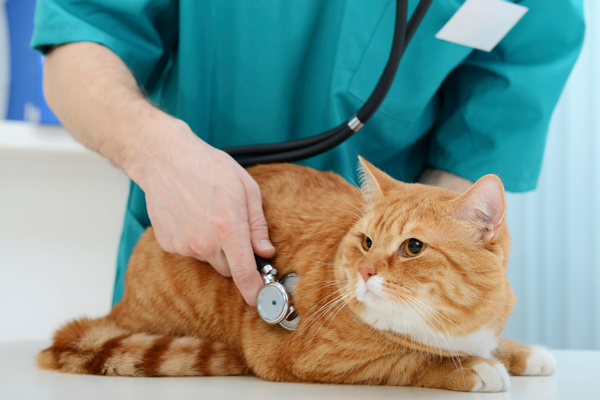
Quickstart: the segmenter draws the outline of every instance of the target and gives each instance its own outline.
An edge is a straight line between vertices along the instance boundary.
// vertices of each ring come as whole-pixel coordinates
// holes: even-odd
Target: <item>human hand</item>
[[[145,144],[138,168],[132,177],[145,192],[148,212],[159,244],[167,252],[195,258],[210,263],[221,275],[232,277],[248,305],[255,305],[258,292],[264,284],[256,268],[253,253],[268,259],[275,255],[275,249],[269,241],[267,225],[264,217],[259,186],[246,171],[229,155],[208,145],[197,137],[184,122],[164,115],[160,122],[152,124],[148,129],[161,129],[163,134],[158,141]]]
[[[275,250],[270,243],[258,186],[248,173],[226,154],[209,146],[197,137],[185,123],[166,114],[145,100],[134,77],[122,60],[109,49],[97,43],[78,42],[58,46],[47,55],[45,62],[44,91],[51,107],[74,137],[89,148],[101,154],[123,169],[145,191],[149,215],[159,243],[166,251],[207,261],[221,274],[232,277],[248,304],[254,305],[262,280],[256,268],[253,253],[265,258],[274,257]]]
[[[473,182],[469,180],[448,172],[441,170],[431,168],[426,168],[416,182],[441,187],[463,193],[472,186]]]

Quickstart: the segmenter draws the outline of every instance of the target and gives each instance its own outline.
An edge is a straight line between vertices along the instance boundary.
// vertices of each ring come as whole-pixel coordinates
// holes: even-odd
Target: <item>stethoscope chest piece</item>
[[[281,322],[286,317],[289,306],[289,297],[283,285],[277,282],[267,284],[262,287],[258,295],[257,302],[257,310],[262,319],[271,324],[276,324]]]
[[[257,299],[257,310],[261,318],[270,324],[278,324],[288,331],[293,331],[298,327],[299,316],[291,303],[291,296],[293,293],[295,284],[299,279],[297,275],[293,273],[289,274],[282,278],[282,282],[278,282],[276,276],[277,270],[271,267],[266,260],[256,257],[258,266],[265,284],[259,292]]]
[[[289,305],[288,311],[286,317],[278,324],[288,331],[293,331],[298,328],[299,319],[299,315],[292,305]],[[294,286],[299,279],[299,277],[294,273],[290,273],[282,278],[281,283],[284,287],[289,295],[293,297],[294,291]]]

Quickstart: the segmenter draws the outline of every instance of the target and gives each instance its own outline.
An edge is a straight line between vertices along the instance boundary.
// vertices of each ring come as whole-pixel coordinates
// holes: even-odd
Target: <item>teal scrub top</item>
[[[82,41],[102,43],[123,59],[149,97],[165,111],[185,121],[198,136],[217,148],[297,139],[320,133],[350,118],[370,95],[388,58],[392,37],[395,1],[389,0],[176,0],[38,0],[32,46],[43,53],[53,45]],[[332,170],[349,179],[354,179],[358,153],[399,180],[414,181],[426,166],[444,170],[474,181],[489,172],[499,175],[509,191],[534,190],[540,169],[548,124],[554,107],[582,45],[584,28],[582,0],[515,0],[530,10],[491,53],[480,51],[436,39],[435,35],[465,0],[434,0],[402,59],[395,81],[379,110],[358,134],[329,152],[300,163],[322,170]],[[144,193],[132,181],[118,257],[114,304],[122,297],[127,261],[137,240],[149,224]],[[418,0],[409,0],[409,13],[415,9]]]

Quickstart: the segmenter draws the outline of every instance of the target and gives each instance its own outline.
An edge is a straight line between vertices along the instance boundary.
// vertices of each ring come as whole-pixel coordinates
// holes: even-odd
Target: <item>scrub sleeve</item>
[[[45,54],[52,45],[84,41],[99,43],[109,48],[123,60],[132,72],[140,85],[147,91],[151,91],[174,48],[177,38],[177,27],[178,9],[176,1],[151,0],[147,1],[89,0],[83,1],[71,0],[45,1],[37,1],[34,23],[34,33],[31,46]]]
[[[201,138],[218,147],[249,143],[281,141],[309,136],[342,122],[360,107],[375,85],[389,53],[393,28],[393,1],[278,2],[273,0],[244,3],[233,0],[87,0],[38,0],[32,46],[44,53],[53,45],[79,41],[100,42],[122,58],[146,92],[169,113],[186,121]],[[546,0],[515,1],[531,9],[491,54],[435,39],[434,35],[464,2],[452,0],[435,0],[405,54],[391,90],[380,109],[358,134],[329,152],[300,163],[320,169],[333,170],[346,178],[353,178],[358,153],[399,180],[414,181],[426,165],[475,180],[488,173],[498,173],[509,192],[535,189],[550,116],[580,49],[584,32],[582,0],[555,0],[550,7]],[[117,262],[114,304],[121,299],[128,259],[137,240],[149,224],[143,191],[132,181]],[[417,0],[409,0],[409,12],[415,9]],[[260,37],[261,49],[252,39]]]
[[[35,28],[31,46],[45,54],[52,45],[83,41],[99,43],[109,48],[121,58],[132,72],[140,86],[147,92],[152,91],[176,44],[178,29],[177,23],[178,9],[176,1],[127,1],[87,0],[86,2],[76,1],[38,1],[35,16]],[[141,189],[131,180],[130,193],[124,219],[124,224],[117,257],[117,267],[113,300],[113,305],[119,301],[124,291],[124,281],[127,264],[133,248],[150,222],[147,214],[145,198]]]
[[[432,167],[447,171],[474,181],[488,173],[498,174],[509,191],[521,192],[535,189],[541,166],[546,136],[551,115],[570,71],[579,53],[583,40],[583,6],[580,0],[554,0],[551,5],[545,0],[523,0],[516,3],[529,7],[529,11],[492,52],[474,51],[446,78],[441,88],[443,107],[431,140],[428,163]]]

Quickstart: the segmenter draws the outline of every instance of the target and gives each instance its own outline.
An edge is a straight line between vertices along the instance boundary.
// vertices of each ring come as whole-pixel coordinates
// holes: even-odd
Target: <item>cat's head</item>
[[[345,237],[338,255],[336,275],[343,280],[348,280],[348,288],[356,297],[348,304],[362,321],[377,329],[391,331],[409,338],[416,348],[447,355],[466,354],[490,357],[497,344],[498,337],[513,307],[515,299],[506,276],[509,247],[509,235],[504,221],[506,208],[503,185],[497,176],[489,175],[482,178],[463,194],[431,186],[416,184],[406,184],[393,179],[361,158],[362,188],[365,197],[363,217],[355,224]]]

